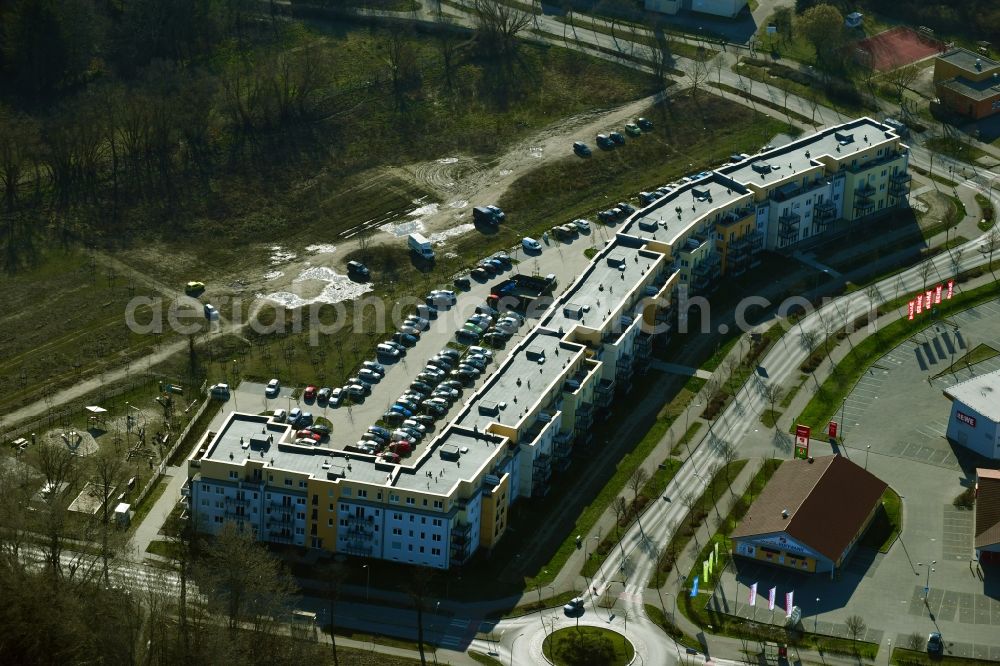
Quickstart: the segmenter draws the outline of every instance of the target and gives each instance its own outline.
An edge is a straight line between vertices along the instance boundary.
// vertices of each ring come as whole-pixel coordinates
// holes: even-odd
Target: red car
[[[305,389],[303,396],[305,400],[311,400],[315,399],[316,394],[317,390],[317,387],[313,385],[308,385]]]
[[[299,430],[296,434],[296,438],[308,438],[318,442],[322,439],[322,436],[318,433],[313,432],[308,429]]]

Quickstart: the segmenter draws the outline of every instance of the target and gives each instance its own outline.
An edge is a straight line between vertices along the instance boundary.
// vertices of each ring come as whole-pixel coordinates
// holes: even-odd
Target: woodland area
[[[36,261],[44,245],[109,247],[146,237],[193,243],[222,235],[236,243],[262,239],[261,231],[281,232],[297,226],[280,214],[234,224],[232,219],[247,218],[315,176],[347,178],[373,167],[437,158],[457,149],[476,154],[492,153],[525,130],[594,105],[593,91],[615,67],[569,52],[516,43],[528,17],[483,0],[480,29],[474,33],[448,25],[425,35],[400,25],[381,27],[344,21],[294,21],[250,0],[132,0],[11,0],[0,7],[0,187],[0,269],[13,272]],[[628,74],[602,101],[635,94],[637,74]]]
[[[817,4],[831,4],[843,13],[874,11],[911,26],[926,26],[945,36],[963,36],[971,39],[991,41],[994,48],[1000,47],[1000,3],[992,0],[796,0],[796,12],[800,13]]]

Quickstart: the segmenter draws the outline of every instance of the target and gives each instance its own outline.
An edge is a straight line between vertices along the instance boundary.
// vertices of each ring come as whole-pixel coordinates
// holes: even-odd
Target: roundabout
[[[557,666],[575,666],[579,664],[586,664],[596,666],[624,666],[631,663],[635,657],[635,647],[622,633],[601,627],[591,626],[561,628],[543,639],[542,650],[547,660]]]

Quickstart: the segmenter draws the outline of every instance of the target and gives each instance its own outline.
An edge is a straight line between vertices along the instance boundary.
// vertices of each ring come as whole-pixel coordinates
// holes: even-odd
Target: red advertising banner
[[[939,305],[942,301],[942,297],[943,285],[937,285],[935,289],[934,298],[934,303]]]
[[[794,454],[796,458],[807,459],[809,456],[809,447],[811,432],[811,427],[800,424],[796,426],[796,435],[795,452]]]
[[[951,299],[953,297],[954,289],[954,280],[949,280],[947,284],[947,299]]]
[[[914,319],[915,309],[915,302],[911,299],[908,304],[908,319],[912,321]]]
[[[828,436],[831,438],[836,438],[838,430],[838,423],[835,421],[830,421],[828,425]]]
[[[932,303],[932,290],[927,290],[924,295],[924,308],[927,310],[931,309]]]
[[[916,304],[916,313],[920,315],[923,311],[923,300],[922,296],[918,296],[915,300]]]

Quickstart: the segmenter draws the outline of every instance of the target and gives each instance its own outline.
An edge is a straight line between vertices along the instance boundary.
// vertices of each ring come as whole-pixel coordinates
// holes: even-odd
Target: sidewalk
[[[179,500],[181,488],[187,480],[187,470],[183,467],[167,467],[163,475],[170,479],[167,488],[158,499],[136,530],[132,537],[132,544],[136,561],[140,562],[147,557],[159,558],[146,552],[146,549],[151,542],[159,538],[158,532]]]

